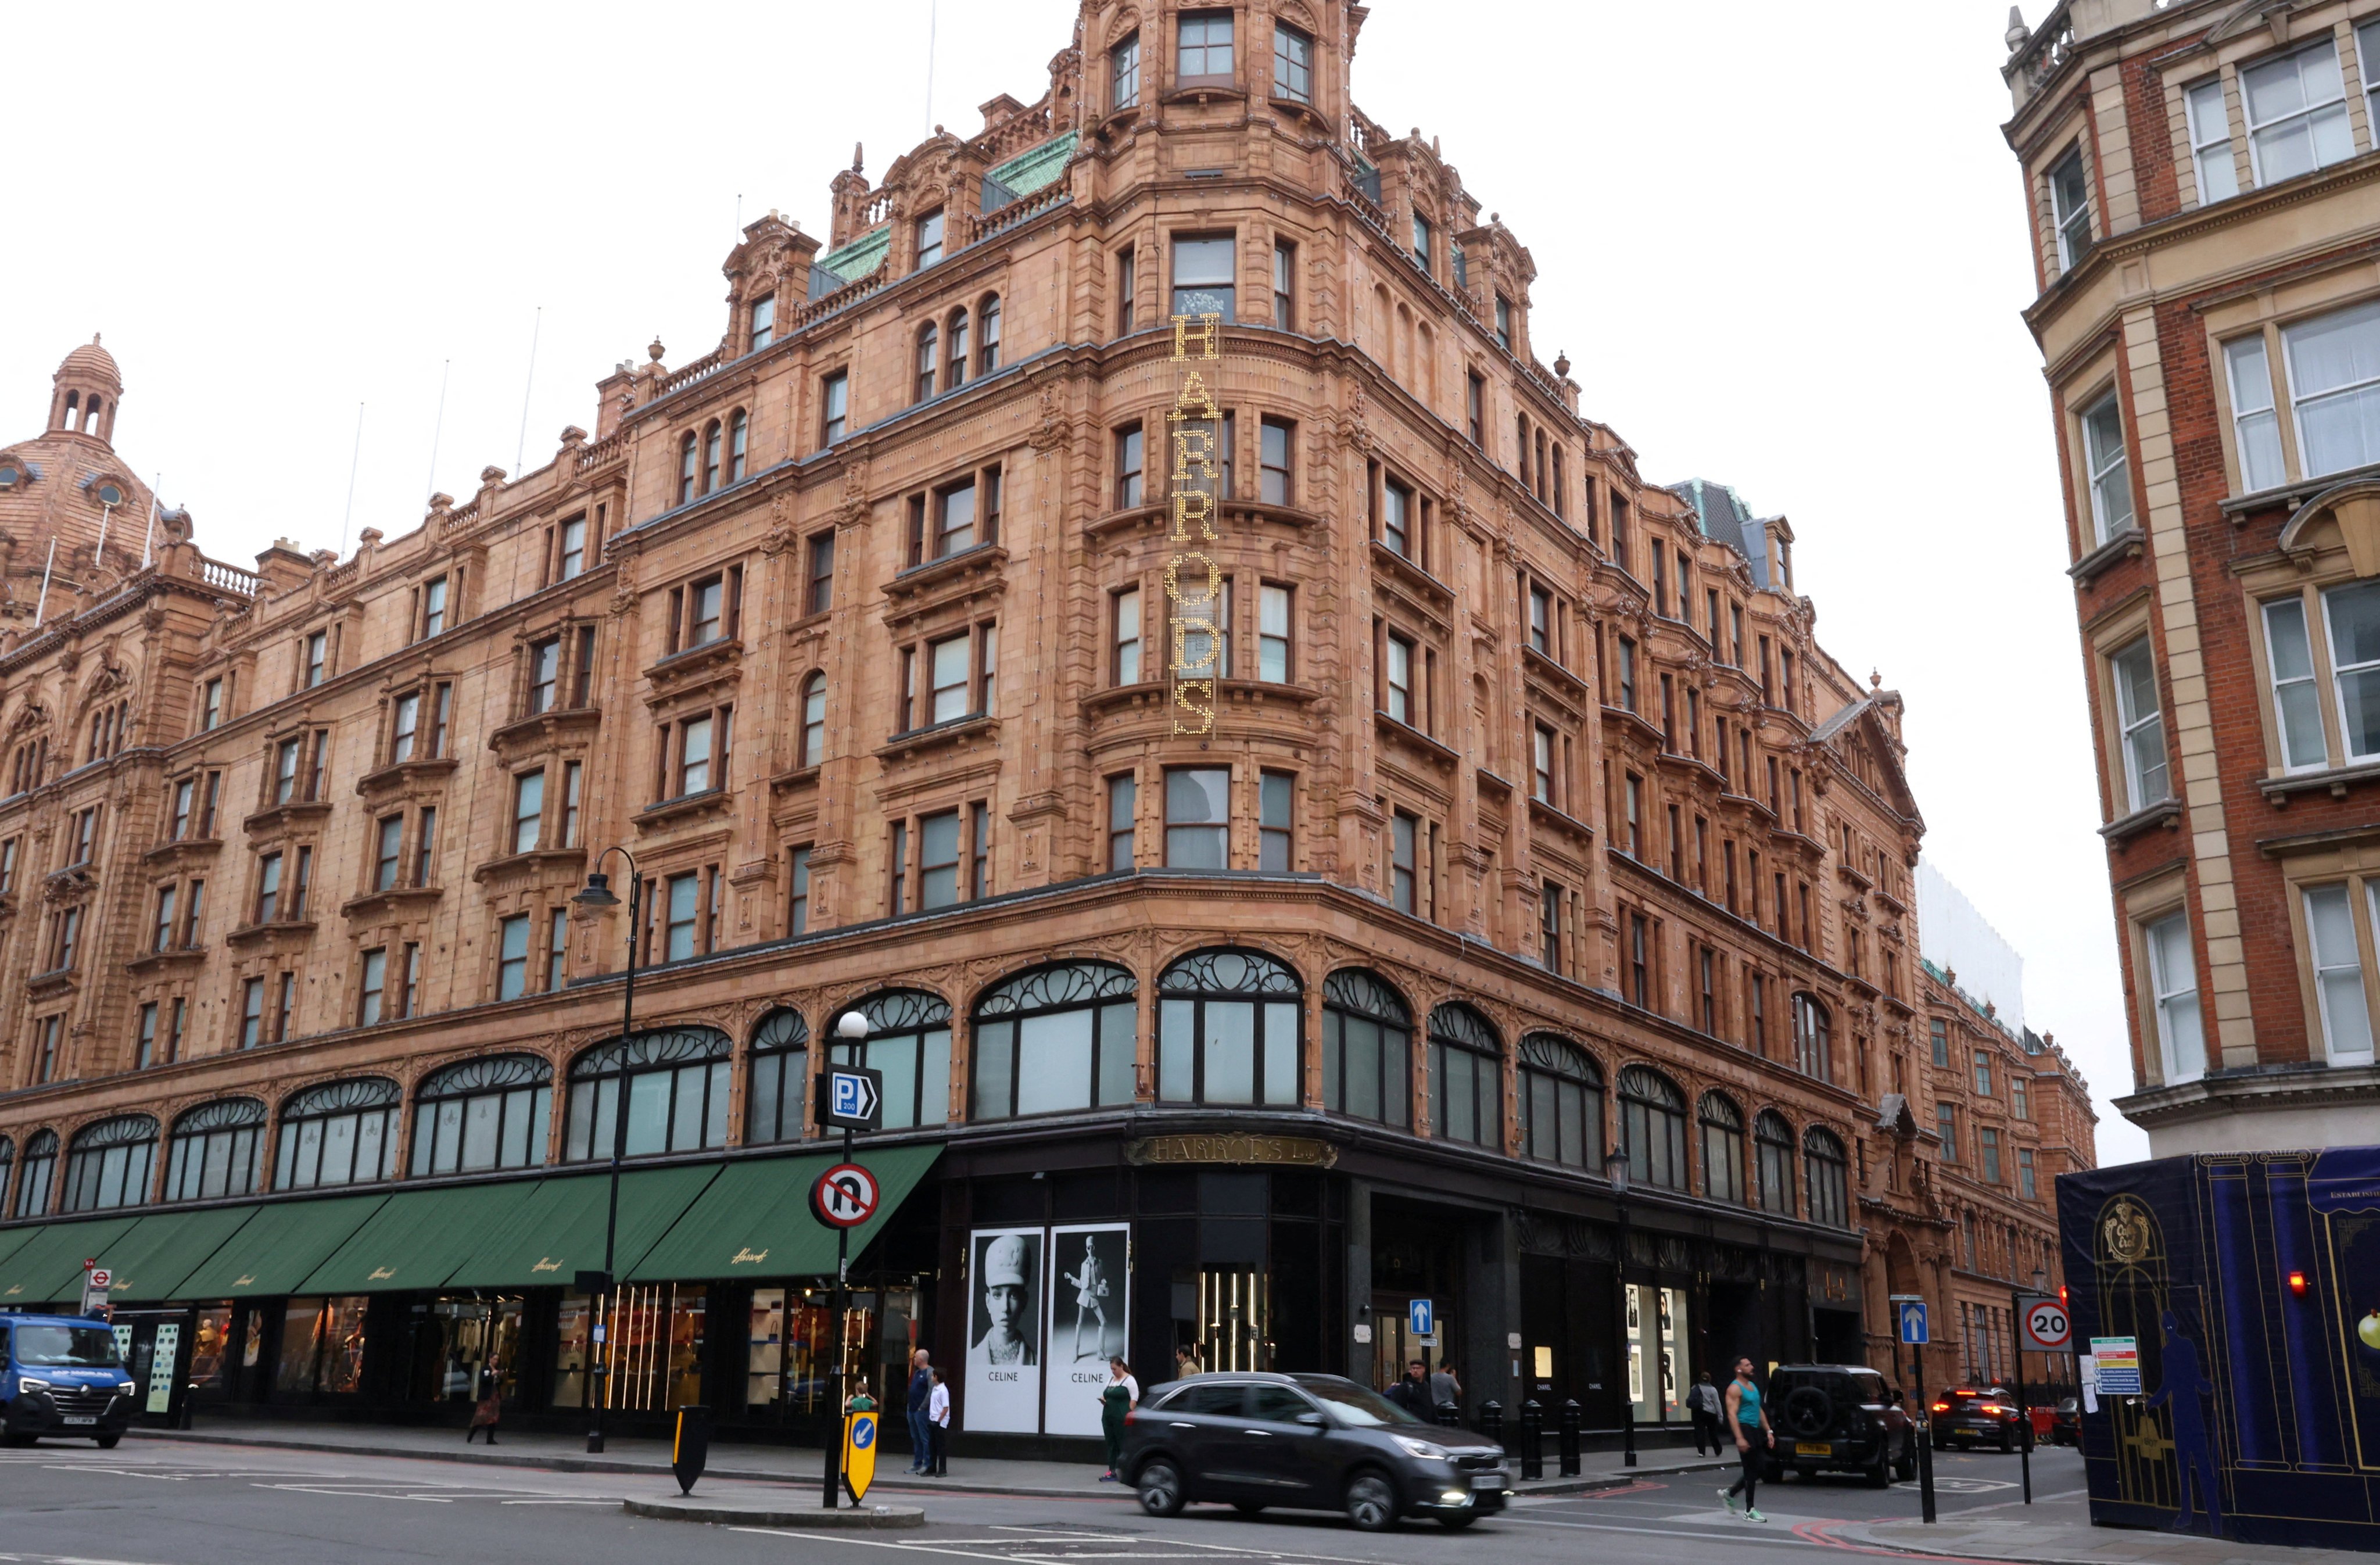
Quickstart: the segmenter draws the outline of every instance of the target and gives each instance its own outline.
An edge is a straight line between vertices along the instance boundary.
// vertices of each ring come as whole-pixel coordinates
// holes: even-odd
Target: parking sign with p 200
[[[816,1111],[817,1122],[823,1127],[870,1131],[880,1126],[882,1107],[882,1073],[859,1066],[829,1065],[822,1068],[818,1078]]]

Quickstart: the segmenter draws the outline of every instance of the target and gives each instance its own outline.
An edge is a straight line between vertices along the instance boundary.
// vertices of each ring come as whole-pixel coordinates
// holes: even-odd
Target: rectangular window
[[[1415,557],[1412,528],[1414,518],[1414,492],[1392,479],[1384,481],[1380,519],[1380,538],[1382,542],[1396,554],[1411,559]]]
[[[1276,20],[1274,27],[1274,96],[1302,103],[1311,103],[1312,38],[1298,30]]]
[[[432,718],[428,754],[432,758],[443,758],[448,753],[448,740],[451,728],[453,690],[452,684],[442,684],[435,685],[432,694]]]
[[[1131,774],[1114,776],[1108,780],[1108,845],[1107,867],[1110,871],[1127,871],[1135,867],[1135,831],[1136,810],[1136,781]]]
[[[954,809],[921,817],[918,821],[919,864],[919,908],[929,910],[953,905],[959,901],[960,814]]]
[[[1385,710],[1392,720],[1412,725],[1415,712],[1413,685],[1415,653],[1414,642],[1391,633],[1386,638],[1386,689]]]
[[[1932,1051],[1932,1064],[1938,1069],[1945,1069],[1949,1066],[1948,1026],[1946,1018],[1936,1017],[1931,1019],[1929,1028]]]
[[[174,927],[176,900],[176,887],[170,885],[159,889],[157,896],[151,950],[159,952],[169,949]]]
[[[1289,773],[1268,771],[1261,773],[1259,808],[1259,870],[1287,874],[1293,868],[1293,811],[1294,778]]]
[[[1982,1164],[1982,1177],[1985,1183],[1996,1184],[2001,1183],[1999,1134],[1997,1128],[1986,1126],[1979,1130],[1979,1141]]]
[[[285,910],[285,916],[291,920],[306,917],[308,896],[310,887],[313,849],[310,845],[301,845],[298,850],[294,882]]]
[[[1539,961],[1550,972],[1560,973],[1563,890],[1558,883],[1547,880],[1542,882],[1538,899],[1538,920]]]
[[[943,558],[972,547],[976,540],[976,485],[971,480],[935,491],[932,558]]]
[[[414,876],[413,884],[425,887],[433,883],[434,858],[437,841],[437,827],[438,814],[435,807],[423,807],[417,814]]]
[[[169,841],[180,841],[188,838],[195,797],[196,779],[188,779],[174,784],[169,798]],[[5,892],[6,886],[0,884],[0,892]]]
[[[394,703],[390,754],[391,764],[403,763],[413,758],[418,740],[420,694],[417,691],[399,696]]]
[[[1532,797],[1538,802],[1551,806],[1555,803],[1554,735],[1551,730],[1543,724],[1532,724]]]
[[[1229,235],[1218,237],[1175,237],[1172,241],[1172,315],[1196,318],[1207,314],[1218,314],[1223,321],[1235,321],[1235,240]],[[1185,30],[1198,19],[1185,16],[1182,20]],[[1220,18],[1228,41],[1229,16]]]
[[[1988,1050],[1978,1049],[1972,1053],[1974,1087],[1976,1094],[1982,1097],[1993,1097],[1993,1084],[1990,1054]]]
[[[2012,1118],[2022,1121],[2030,1119],[2028,1080],[2023,1074],[2012,1073],[2010,1077],[2010,1111]]]
[[[1115,438],[1116,467],[1115,503],[1118,509],[1135,509],[1143,503],[1144,432],[1142,427],[1136,424],[1117,431]]]
[[[241,1049],[254,1048],[263,1041],[263,1013],[265,992],[265,983],[262,977],[251,977],[244,981],[239,1037]]]
[[[908,830],[906,821],[893,821],[890,828],[888,912],[893,916],[908,912]]]
[[[183,936],[180,943],[186,950],[198,948],[204,901],[205,883],[201,879],[189,881],[188,894],[183,918]]]
[[[2108,660],[2115,693],[2125,782],[2130,810],[2138,811],[2172,796],[2157,684],[2148,639],[2145,636],[2118,651]]]
[[[288,803],[296,797],[302,742],[292,738],[281,742],[276,747],[273,779],[273,802],[276,805]]]
[[[1287,683],[1293,676],[1292,646],[1293,589],[1285,586],[1262,584],[1259,590],[1258,659],[1257,678],[1262,682]]]
[[[1414,914],[1417,909],[1418,867],[1417,855],[1420,823],[1415,816],[1397,810],[1392,816],[1390,863],[1392,904],[1400,913]]]
[[[771,294],[751,301],[748,311],[750,331],[749,351],[757,352],[771,345],[774,339],[775,296]]]
[[[1639,1009],[1650,1009],[1650,941],[1648,922],[1645,915],[1632,911],[1628,916],[1627,978],[1629,998]]]
[[[989,869],[990,848],[990,817],[988,803],[978,801],[969,806],[968,843],[969,872],[967,894],[970,900],[981,899],[989,893]]]
[[[1532,586],[1527,591],[1527,635],[1529,646],[1542,655],[1552,657],[1551,624],[1552,614],[1550,595],[1543,588]]]
[[[848,372],[844,370],[837,370],[824,376],[820,383],[821,443],[830,446],[843,439],[847,431],[848,402]]]
[[[1709,947],[1699,948],[1698,960],[1700,989],[1700,1029],[1711,1037],[1718,1037],[1716,996],[1717,992],[1717,955]]]
[[[708,791],[711,786],[713,720],[708,715],[688,720],[680,725],[681,731],[678,797]]]
[[[1956,1164],[1959,1160],[1955,1106],[1951,1101],[1937,1102],[1937,1134],[1941,1147],[1940,1159],[1946,1164]]]
[[[561,525],[558,541],[558,564],[556,580],[567,581],[585,571],[588,539],[588,521],[584,513],[565,520]]]
[[[1141,593],[1136,587],[1111,593],[1111,683],[1120,686],[1140,683],[1142,676],[1141,653],[1142,633]]]
[[[2089,190],[2082,149],[2077,145],[2051,171],[2049,178],[2057,236],[2059,270],[2070,270],[2089,249],[2092,240]]]
[[[1749,977],[1749,1004],[1754,1051],[1765,1058],[1767,1054],[1766,989],[1766,975],[1755,972]]]
[[[533,643],[529,649],[528,714],[535,715],[551,710],[555,706],[559,685],[562,643],[557,636]]]
[[[2199,1079],[2206,1069],[2206,1055],[2187,915],[2178,912],[2143,926],[2143,934],[2152,988],[2154,1023],[2160,1052],[2165,1085],[2170,1086]]]
[[[2252,492],[2282,484],[2286,476],[2265,342],[2261,333],[2228,342],[2224,348],[2242,492]]]
[[[548,992],[559,991],[564,984],[566,962],[568,914],[566,908],[553,908],[548,914],[547,968],[544,987]]]
[[[2310,48],[2240,69],[2238,79],[2249,134],[2251,159],[2258,186],[2273,185],[2355,155],[2341,69],[2334,43],[2326,37]]]
[[[1434,226],[1427,217],[1417,212],[1412,215],[1412,253],[1415,260],[1426,272],[1431,270],[1434,236]]]
[[[1119,110],[1136,105],[1139,100],[1140,83],[1140,42],[1136,32],[1110,49],[1111,87],[1111,109]]]
[[[2318,1012],[2329,1064],[2368,1063],[2373,1058],[2374,1040],[2349,888],[2345,884],[2309,888],[2302,892],[2303,913],[2310,936]]]
[[[387,952],[384,947],[368,950],[363,952],[358,1013],[358,1025],[369,1026],[379,1023],[383,1017],[386,978]]]
[[[678,961],[697,955],[697,940],[701,916],[701,877],[698,871],[689,871],[667,877],[663,884],[663,938],[662,961]]]
[[[1223,769],[1169,769],[1165,773],[1165,802],[1166,819],[1165,864],[1170,867],[1220,869],[1229,867],[1230,770]]]
[[[319,630],[307,635],[304,644],[304,669],[302,680],[303,687],[310,688],[322,684],[327,676],[327,631]]]
[[[1291,475],[1293,427],[1288,421],[1266,417],[1260,420],[1259,500],[1266,503],[1286,505],[1293,503]]]
[[[1176,87],[1197,84],[1228,85],[1233,75],[1233,15],[1229,11],[1184,13],[1179,18]]]
[[[221,725],[225,715],[225,679],[219,676],[206,681],[202,688],[202,698],[200,728],[201,732],[210,731]]]
[[[937,263],[942,258],[944,235],[944,211],[938,208],[916,219],[914,229],[917,250],[916,269],[922,270]]]
[[[277,918],[284,862],[283,854],[276,852],[263,855],[259,864],[258,890],[253,921],[260,925],[273,923]]]
[[[139,1011],[136,1036],[136,1068],[145,1069],[156,1062],[157,1002],[143,1002]]]
[[[1642,823],[1643,786],[1641,778],[1632,773],[1624,778],[1624,803],[1622,821],[1622,851],[1632,857],[1643,861]]]
[[[805,601],[805,613],[809,614],[826,613],[832,608],[835,540],[832,531],[814,536],[809,541],[808,554],[808,584]]]
[[[2289,327],[2283,334],[2301,465],[2308,478],[2380,461],[2380,301],[2374,301]]]
[[[1484,407],[1485,385],[1483,378],[1474,371],[1466,375],[1466,417],[1468,436],[1475,445],[1484,445],[1485,411]]]
[[[1295,245],[1287,241],[1276,241],[1273,254],[1273,323],[1278,330],[1294,330],[1294,298]]]
[[[1135,327],[1135,288],[1136,271],[1135,248],[1128,246],[1116,253],[1116,331],[1118,335],[1129,334]]]
[[[516,776],[513,814],[512,850],[516,855],[535,851],[540,844],[545,772],[540,768]]]
[[[313,734],[311,757],[312,764],[309,776],[306,796],[310,802],[328,799],[328,752],[330,746],[330,730],[319,729]]]
[[[1494,299],[1494,334],[1499,346],[1508,353],[1512,352],[1512,309],[1510,301],[1499,293]]]
[[[581,822],[583,782],[583,762],[574,760],[565,763],[562,828],[559,845],[565,848],[581,846]]]
[[[2135,526],[2119,405],[2112,391],[2082,413],[2082,424],[2091,507],[2097,541],[2103,544]]]
[[[971,637],[962,634],[929,644],[927,660],[929,678],[929,722],[936,724],[958,720],[968,714],[969,650]]]
[[[2185,102],[2200,205],[2206,205],[2236,196],[2239,189],[2223,85],[2218,77],[2197,84],[2186,90]]]
[[[2029,1200],[2037,1198],[2037,1178],[2034,1149],[2028,1147],[2019,1147],[2016,1152],[2019,1190],[2022,1196]]]
[[[530,917],[527,913],[504,917],[500,922],[499,959],[497,998],[501,1001],[518,998],[527,992],[530,938]]]
[[[804,844],[792,849],[790,862],[789,935],[799,936],[808,932],[810,907],[810,866],[812,848],[810,844]]]
[[[1618,640],[1618,669],[1620,707],[1633,713],[1638,710],[1636,685],[1636,645],[1633,639],[1622,636]]]
[[[448,606],[448,576],[441,575],[425,583],[422,588],[420,638],[429,638],[442,634],[446,627]]]

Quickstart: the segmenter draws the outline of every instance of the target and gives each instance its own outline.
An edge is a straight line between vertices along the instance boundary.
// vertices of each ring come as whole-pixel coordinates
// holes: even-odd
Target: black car
[[[2025,1416],[2014,1398],[2004,1387],[1969,1387],[1951,1388],[1931,1403],[1931,1438],[1936,1448],[1968,1447],[1983,1443],[1995,1444],[2001,1452],[2011,1452],[2023,1441]]]
[[[1252,1515],[1269,1506],[1341,1510],[1359,1529],[1384,1531],[1407,1516],[1430,1516],[1452,1530],[1504,1508],[1510,1486],[1503,1450],[1476,1434],[1424,1423],[1368,1389],[1339,1377],[1315,1374],[1226,1373],[1201,1375],[1155,1389],[1126,1419],[1121,1476],[1135,1486],[1143,1508],[1153,1516],[1172,1516],[1190,1501],[1222,1501]]]
[[[1788,1470],[1808,1476],[1829,1471],[1856,1473],[1876,1487],[1888,1486],[1895,1476],[1906,1481],[1916,1476],[1915,1432],[1894,1390],[1878,1372],[1865,1366],[1840,1365],[1786,1365],[1774,1369],[1764,1391],[1764,1404],[1776,1439],[1767,1466],[1767,1479],[1777,1482]]]

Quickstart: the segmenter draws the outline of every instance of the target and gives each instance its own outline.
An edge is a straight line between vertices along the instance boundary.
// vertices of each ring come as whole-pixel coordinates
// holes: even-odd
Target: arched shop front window
[[[1641,1184],[1681,1190],[1688,1188],[1684,1095],[1673,1083],[1645,1066],[1629,1065],[1620,1073],[1620,1089],[1622,1146],[1629,1158],[1631,1178]]]
[[[727,1034],[703,1025],[640,1032],[586,1050],[571,1064],[565,1159],[609,1159],[619,1133],[619,1101],[624,1081],[627,1096],[625,1156],[636,1157],[724,1146],[733,1045]]]
[[[163,1200],[182,1201],[253,1194],[256,1188],[268,1115],[263,1103],[252,1098],[236,1098],[209,1101],[185,1112],[174,1122],[166,1185]]]
[[[1850,1227],[1846,1152],[1843,1144],[1832,1132],[1814,1126],[1806,1132],[1803,1139],[1809,1195],[1809,1219],[1814,1222],[1840,1228]]]
[[[159,1122],[148,1115],[123,1115],[99,1122],[76,1133],[69,1145],[63,1209],[70,1213],[142,1205],[148,1200]]]
[[[55,1132],[44,1129],[27,1139],[13,1215],[19,1218],[43,1215],[48,1211],[59,1143]]]
[[[8,1189],[8,1182],[13,1171],[16,1148],[13,1139],[0,1134],[0,1201],[5,1201]]]
[[[505,1054],[464,1062],[434,1073],[417,1091],[411,1172],[414,1177],[540,1166],[546,1161],[552,1095],[552,1066],[544,1058],[526,1054]]]
[[[836,1054],[840,1062],[862,1064],[883,1073],[883,1128],[888,1130],[945,1124],[949,1118],[953,1008],[938,996],[923,990],[894,989],[873,995],[855,1007],[871,1025],[863,1057],[855,1062],[851,1046],[836,1040]]]
[[[1793,1171],[1794,1138],[1789,1123],[1775,1110],[1763,1110],[1754,1122],[1759,1206],[1764,1211],[1791,1217],[1796,1214]]]
[[[335,1082],[298,1093],[284,1108],[278,1143],[274,1189],[285,1190],[381,1181],[394,1177],[402,1094],[396,1084],[384,1078],[366,1077]]]
[[[1431,1131],[1434,1136],[1500,1149],[1502,1143],[1501,1049],[1492,1025],[1473,1007],[1451,1001],[1438,1005],[1429,1017],[1427,1073]]]
[[[804,1123],[803,1097],[808,1082],[808,1027],[800,1013],[788,1008],[770,1012],[756,1027],[751,1042],[750,1077],[745,1144],[762,1145],[800,1138]]]
[[[1008,979],[984,993],[975,1010],[972,1118],[978,1121],[1104,1107],[1128,1107],[1135,1100],[1136,983],[1129,969],[1101,963],[1076,963],[1034,970]]]
[[[1603,1151],[1604,1078],[1595,1061],[1574,1044],[1548,1033],[1525,1034],[1520,1044],[1523,1147],[1526,1156],[1601,1173]]]
[[[1409,1124],[1412,1067],[1412,1030],[1410,1012],[1400,996],[1374,975],[1359,970],[1342,970],[1325,979],[1322,1029],[1324,1105],[1326,1110],[1402,1128]]]
[[[1256,952],[1221,949],[1195,952],[1172,964],[1160,979],[1159,1097],[1165,1101],[1294,1108],[1299,1104],[1302,986],[1292,969]]]
[[[1705,1193],[1710,1199],[1742,1205],[1745,1200],[1743,1134],[1744,1124],[1742,1111],[1732,1100],[1714,1091],[1704,1095],[1699,1109]]]

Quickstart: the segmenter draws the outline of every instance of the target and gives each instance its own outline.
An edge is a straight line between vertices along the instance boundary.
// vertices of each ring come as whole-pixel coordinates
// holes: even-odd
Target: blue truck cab
[[[43,1436],[92,1438],[103,1449],[115,1446],[135,1413],[135,1383],[123,1363],[113,1329],[105,1322],[91,1317],[0,1314],[0,1442],[14,1447],[29,1446]]]

